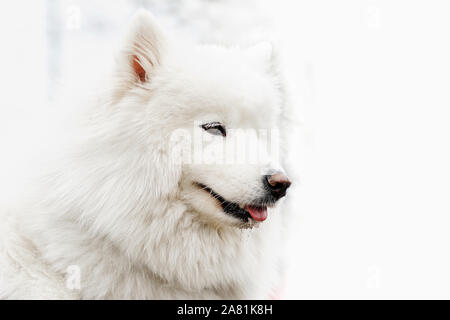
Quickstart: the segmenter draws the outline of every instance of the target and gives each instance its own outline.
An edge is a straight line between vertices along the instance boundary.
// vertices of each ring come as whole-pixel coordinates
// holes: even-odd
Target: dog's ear
[[[125,80],[128,87],[145,83],[149,81],[155,68],[161,63],[161,55],[164,50],[166,39],[161,29],[157,24],[152,14],[142,8],[135,15],[132,21],[119,54],[117,63],[121,80]]]

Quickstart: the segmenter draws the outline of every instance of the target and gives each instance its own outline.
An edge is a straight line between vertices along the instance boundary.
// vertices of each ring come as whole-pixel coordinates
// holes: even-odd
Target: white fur
[[[193,125],[194,121],[219,121],[231,128],[277,128],[283,105],[282,93],[272,67],[272,49],[264,46],[247,49],[207,46],[197,47],[181,43],[165,35],[147,12],[138,12],[117,60],[117,68],[105,91],[89,110],[61,159],[33,185],[33,192],[18,205],[6,212],[0,231],[0,298],[164,299],[169,298],[201,299],[206,298],[268,298],[278,281],[278,264],[281,250],[282,214],[275,208],[269,208],[269,219],[248,229],[240,228],[241,222],[223,212],[209,194],[195,187],[192,182],[203,182],[230,201],[244,203],[262,194],[261,173],[274,168],[269,154],[265,163],[258,165],[228,165],[178,164],[171,156],[170,143],[171,133],[180,128],[197,135],[202,129]],[[81,273],[80,290],[66,287],[68,266],[79,266]],[[131,66],[132,55],[137,56],[147,74],[147,81],[141,82]],[[218,143],[222,137],[211,135],[211,144]]]

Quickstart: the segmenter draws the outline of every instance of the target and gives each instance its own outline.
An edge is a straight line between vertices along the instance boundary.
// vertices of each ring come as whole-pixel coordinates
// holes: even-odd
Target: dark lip
[[[201,183],[195,182],[194,184],[202,190],[208,193],[219,202],[222,208],[225,213],[230,215],[245,222],[249,222],[249,219],[254,220],[251,216],[248,211],[240,207],[239,203],[230,202],[207,186]],[[264,198],[253,202],[247,205],[260,208],[266,208],[275,204],[269,199]]]

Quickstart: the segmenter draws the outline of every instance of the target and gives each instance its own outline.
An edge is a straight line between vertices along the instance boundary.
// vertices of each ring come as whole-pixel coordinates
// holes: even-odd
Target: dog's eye
[[[209,133],[215,135],[220,135],[224,137],[226,137],[226,130],[224,126],[221,123],[217,122],[211,122],[213,123],[208,123],[201,125],[202,128]]]

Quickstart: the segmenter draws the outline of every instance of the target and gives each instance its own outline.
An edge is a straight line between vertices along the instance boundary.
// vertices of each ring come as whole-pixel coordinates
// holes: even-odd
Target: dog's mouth
[[[211,197],[217,200],[225,213],[230,215],[243,221],[243,222],[247,222],[251,219],[258,222],[261,222],[267,219],[268,214],[267,211],[268,205],[258,204],[247,204],[243,205],[235,202],[230,202],[207,186],[203,184],[199,183],[194,184],[202,190],[203,190],[211,195]]]

